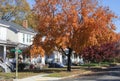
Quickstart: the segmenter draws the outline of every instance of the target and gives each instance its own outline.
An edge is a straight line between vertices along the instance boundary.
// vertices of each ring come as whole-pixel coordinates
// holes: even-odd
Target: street
[[[75,77],[62,80],[60,81],[120,81],[120,68],[118,65],[117,67],[104,69],[94,70],[96,69],[91,70],[93,71],[93,73],[84,75],[80,75]]]

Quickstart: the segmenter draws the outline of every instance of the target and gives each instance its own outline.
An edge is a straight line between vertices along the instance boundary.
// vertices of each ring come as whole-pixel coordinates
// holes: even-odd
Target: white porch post
[[[41,62],[44,66],[45,64],[45,56],[41,57]]]
[[[76,62],[75,61],[74,53],[72,53],[71,60],[72,58],[72,63]]]
[[[3,56],[5,62],[6,59],[6,45],[3,46],[4,50]]]
[[[79,64],[80,59],[78,55],[77,57],[77,61]]]
[[[60,63],[64,64],[63,63],[62,54],[59,52]]]

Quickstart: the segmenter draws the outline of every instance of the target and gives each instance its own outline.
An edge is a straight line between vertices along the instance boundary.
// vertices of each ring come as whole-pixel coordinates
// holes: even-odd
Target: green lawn
[[[106,62],[103,62],[99,63],[93,63],[80,65],[80,66],[85,67],[89,67],[87,66],[92,67],[103,67],[103,66],[107,67],[111,65],[111,64],[115,64],[114,63]]]

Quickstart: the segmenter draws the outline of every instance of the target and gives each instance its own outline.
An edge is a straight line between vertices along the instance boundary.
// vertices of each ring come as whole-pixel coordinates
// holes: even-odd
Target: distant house
[[[67,56],[66,56],[60,52],[56,50],[55,50],[52,52],[53,53],[48,56],[46,56],[46,62],[49,63],[61,63],[65,65],[67,64]],[[71,58],[72,65],[73,64],[80,64],[82,60],[82,58],[80,57],[78,57],[80,56],[74,53],[72,53]],[[66,49],[66,54],[68,52]]]
[[[46,62],[49,63],[55,63],[56,62],[63,63],[63,57],[61,56],[63,56],[61,52],[54,50],[56,51],[51,52],[53,53],[49,55],[46,55]]]
[[[35,34],[36,34],[34,30],[30,28],[27,27],[27,25],[24,25],[28,23],[24,23],[23,26],[21,26],[12,22],[11,22],[0,20],[0,57],[4,58],[5,59],[6,59],[7,51],[12,48],[14,48],[19,45],[20,48],[26,47],[32,44],[32,41]]]

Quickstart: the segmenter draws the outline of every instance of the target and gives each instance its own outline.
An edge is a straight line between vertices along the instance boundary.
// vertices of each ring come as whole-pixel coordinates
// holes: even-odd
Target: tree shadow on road
[[[102,79],[104,80],[100,79],[102,80],[95,80],[98,81],[120,81],[120,79],[116,80],[112,80],[108,79],[106,80]]]
[[[120,81],[120,68],[116,67],[117,68],[111,68],[110,67],[106,68],[102,69],[104,68],[86,68],[84,69],[89,70],[93,72],[91,73],[78,76],[78,80],[80,80],[83,81],[81,80],[86,81],[84,80],[88,81],[86,80],[95,81]]]

